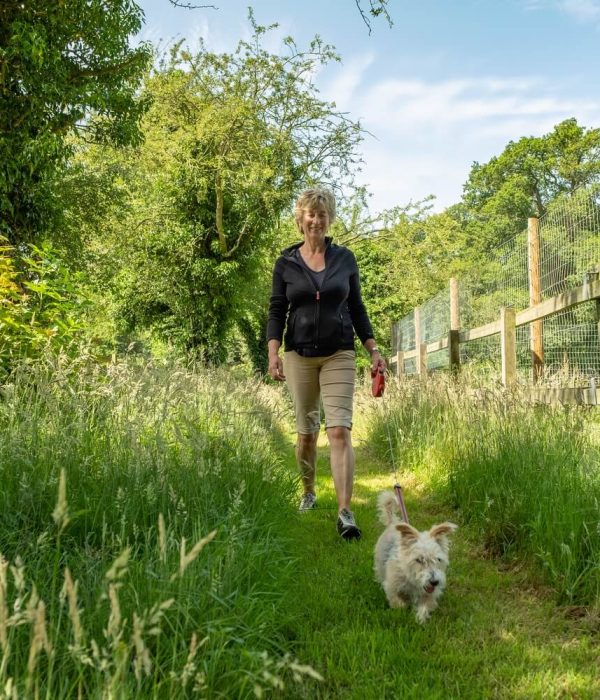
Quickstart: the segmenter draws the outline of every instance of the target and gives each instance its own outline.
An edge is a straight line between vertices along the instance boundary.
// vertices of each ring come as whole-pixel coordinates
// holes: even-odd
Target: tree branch
[[[391,27],[393,23],[386,6],[388,0],[369,0],[370,6],[369,15],[375,18],[383,14],[384,16]],[[361,3],[362,0],[355,0],[355,3],[364,23],[367,27],[370,35],[372,30],[370,18],[366,15],[368,14],[363,10]]]
[[[216,210],[215,214],[216,222],[216,226],[218,234],[220,252],[224,257],[228,257],[232,253],[227,251],[227,244],[223,223],[223,193],[222,180],[220,172],[217,167],[215,182],[216,198]]]
[[[168,0],[173,6],[178,7],[189,10],[196,9],[211,9],[218,10],[219,8],[214,5],[193,5],[190,3],[185,3],[178,0]]]
[[[374,229],[354,234],[340,240],[340,244],[346,246],[350,246],[358,243],[371,242],[374,240],[383,240],[391,238],[394,232],[386,228],[381,228],[379,229]]]
[[[229,258],[235,251],[239,246],[244,235],[246,234],[247,230],[247,220],[244,224],[235,244],[234,245],[228,252],[224,257]]]

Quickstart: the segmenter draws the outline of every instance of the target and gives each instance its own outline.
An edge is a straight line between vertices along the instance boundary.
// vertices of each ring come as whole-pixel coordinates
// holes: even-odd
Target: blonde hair
[[[325,188],[316,187],[305,190],[301,193],[297,200],[295,208],[295,221],[298,229],[301,230],[300,226],[302,218],[303,211],[307,209],[315,209],[322,206],[327,212],[329,219],[329,224],[334,222],[336,214],[336,208],[335,199],[333,193]]]

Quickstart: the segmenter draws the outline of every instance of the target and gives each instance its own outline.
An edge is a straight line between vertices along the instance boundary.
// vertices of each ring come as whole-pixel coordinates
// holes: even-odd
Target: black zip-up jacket
[[[354,349],[354,330],[363,343],[374,335],[361,295],[358,268],[354,254],[347,248],[335,244],[326,236],[325,263],[326,267],[325,276],[319,289],[310,273],[296,257],[296,251],[303,243],[298,243],[282,251],[274,267],[267,331],[267,340],[276,339],[284,342],[285,351],[296,350],[299,354],[309,356],[325,356],[341,349]]]

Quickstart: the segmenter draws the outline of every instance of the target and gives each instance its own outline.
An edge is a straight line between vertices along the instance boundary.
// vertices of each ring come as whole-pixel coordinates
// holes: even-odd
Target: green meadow
[[[129,361],[106,365],[58,357],[23,366],[4,385],[0,402],[0,651],[0,691],[5,698],[237,698],[266,697],[297,698],[598,697],[597,530],[594,523],[596,419],[592,413],[526,409],[515,398],[490,393],[471,397],[450,382],[391,385],[383,401],[372,399],[363,386],[357,394],[355,513],[364,533],[361,542],[344,543],[335,532],[336,507],[324,436],[320,447],[317,509],[304,515],[296,512],[299,488],[294,462],[289,403],[283,390],[232,373]],[[446,594],[428,625],[418,626],[411,611],[390,610],[372,574],[372,549],[380,531],[374,507],[377,492],[393,485],[396,464],[412,522],[423,529],[440,520],[457,521]]]

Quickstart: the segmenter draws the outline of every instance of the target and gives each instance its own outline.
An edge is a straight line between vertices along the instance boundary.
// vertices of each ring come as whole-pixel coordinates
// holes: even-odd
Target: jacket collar
[[[289,258],[294,258],[296,250],[302,245],[303,245],[304,241],[301,241],[282,250],[281,253],[284,257]],[[325,252],[326,255],[332,247],[336,247],[331,236],[325,236],[326,247]]]

